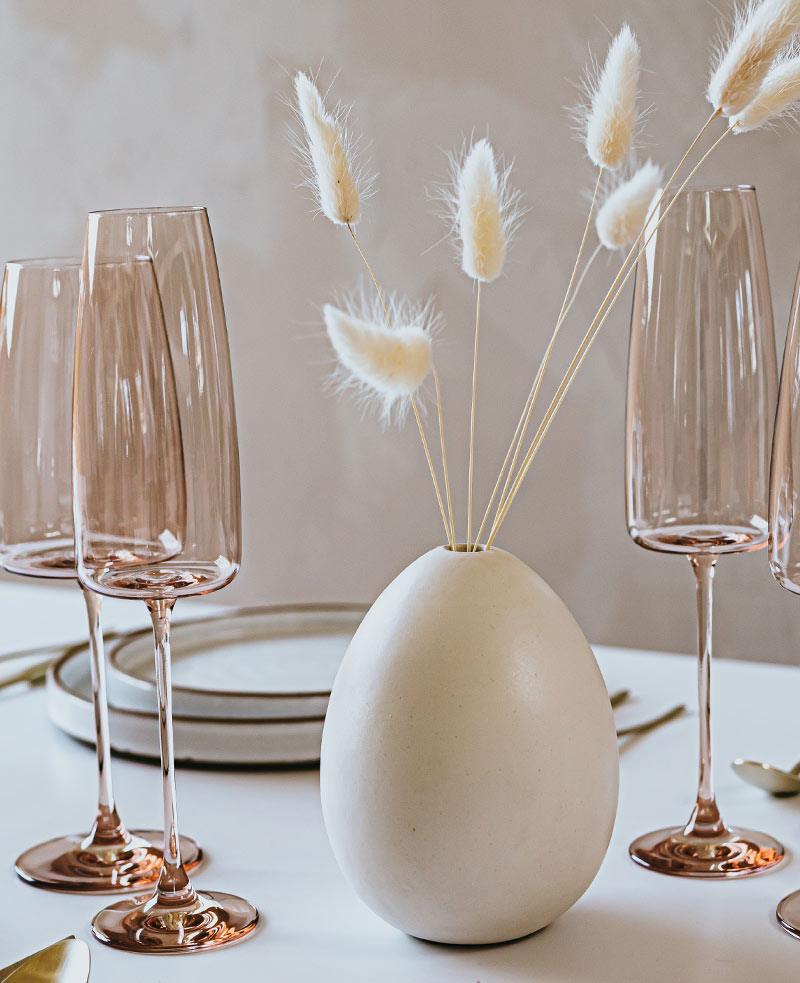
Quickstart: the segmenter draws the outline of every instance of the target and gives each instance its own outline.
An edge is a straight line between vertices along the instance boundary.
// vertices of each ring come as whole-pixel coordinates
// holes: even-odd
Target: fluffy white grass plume
[[[800,28],[800,0],[761,0],[760,4],[751,2],[737,18],[731,40],[721,51],[708,86],[707,97],[712,106],[728,117],[738,115],[756,98],[762,82],[776,58]]]
[[[311,185],[321,211],[334,223],[344,225],[357,223],[360,213],[360,203],[358,186],[351,159],[352,144],[349,140],[344,123],[344,115],[340,112],[332,114],[327,111],[316,85],[307,75],[301,72],[295,78],[296,109],[304,129],[307,146],[305,154],[311,173]]]
[[[588,155],[596,166],[615,171],[623,164],[632,146],[637,116],[636,107],[640,70],[640,49],[635,37],[629,26],[625,23],[610,45],[605,63],[594,84],[589,82],[590,102],[586,115],[585,145]]]
[[[800,51],[794,49],[787,52],[775,62],[763,81],[754,100],[741,111],[731,118],[731,125],[735,132],[745,132],[759,128],[782,117],[790,116],[796,109],[800,100]]]
[[[642,230],[654,197],[661,185],[663,174],[661,167],[648,160],[628,179],[620,183],[612,190],[599,209],[596,220],[596,230],[602,245],[611,250],[629,247],[636,239]]]
[[[489,282],[497,278],[502,272],[509,242],[519,216],[519,195],[509,188],[510,167],[499,171],[491,143],[485,138],[474,143],[466,153],[462,162],[454,164],[454,183],[452,207],[458,236],[461,242],[462,268],[467,275],[483,282]]]
[[[367,304],[364,300],[347,302],[343,308],[330,305],[324,307],[323,314],[327,333],[340,365],[336,378],[340,389],[355,389],[366,403],[376,400],[380,405],[382,419],[388,423],[394,412],[401,419],[411,400],[433,368],[432,337],[438,327],[438,319],[430,304],[419,307],[391,298],[388,303],[393,327],[387,326],[381,304]]]

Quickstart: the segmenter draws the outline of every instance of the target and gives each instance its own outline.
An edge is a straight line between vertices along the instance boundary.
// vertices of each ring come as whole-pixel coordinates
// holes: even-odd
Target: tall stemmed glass
[[[73,419],[74,510],[79,579],[99,594],[145,600],[153,621],[165,811],[164,865],[154,895],[114,904],[94,917],[93,932],[102,942],[131,951],[171,953],[205,950],[236,942],[255,928],[259,913],[245,900],[228,894],[195,892],[187,876],[178,837],[171,705],[169,639],[171,613],[177,597],[207,593],[226,586],[239,570],[241,529],[238,447],[226,328],[215,254],[207,214],[203,208],[160,208],[90,213],[87,224],[76,344]]]
[[[80,259],[49,258],[14,261],[6,265],[0,304],[0,396],[5,424],[0,430],[0,563],[10,572],[41,578],[76,578],[72,508],[71,427],[72,369],[79,294]],[[26,850],[15,862],[18,875],[31,884],[53,890],[89,893],[117,893],[139,890],[156,881],[161,865],[160,831],[128,831],[119,817],[112,788],[100,597],[84,587],[83,592],[88,614],[98,769],[98,804],[94,826],[88,834],[62,836]],[[195,866],[201,853],[194,842],[185,840],[186,857]]]
[[[628,531],[636,543],[651,550],[687,555],[696,577],[698,619],[700,739],[699,780],[695,806],[687,824],[646,834],[630,845],[631,858],[648,869],[682,876],[735,877],[769,869],[784,857],[783,847],[769,835],[725,825],[715,801],[711,763],[710,694],[712,583],[719,555],[759,549],[766,545],[769,458],[777,385],[777,370],[768,276],[755,190],[749,186],[690,190],[676,199],[668,194],[659,211],[673,206],[638,262],[632,317],[626,426],[626,498]]]
[[[769,560],[772,573],[781,586],[796,594],[800,594],[800,522],[795,526],[795,520],[800,512],[800,272],[798,272],[783,360],[771,462],[769,512]],[[790,894],[779,903],[776,912],[779,923],[791,935],[800,939],[800,890]]]

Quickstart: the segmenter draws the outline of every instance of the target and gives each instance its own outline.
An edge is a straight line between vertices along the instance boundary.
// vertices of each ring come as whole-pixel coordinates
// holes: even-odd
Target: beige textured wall
[[[415,432],[388,432],[322,393],[331,358],[319,330],[319,306],[362,275],[348,236],[309,213],[284,136],[288,72],[322,63],[326,82],[341,68],[334,92],[357,105],[356,123],[371,140],[380,181],[362,228],[363,240],[386,286],[422,298],[434,292],[449,323],[440,355],[459,513],[463,514],[473,293],[445,245],[421,255],[442,233],[424,191],[444,173],[443,153],[474,129],[516,160],[515,178],[531,209],[512,252],[507,278],[485,290],[479,393],[477,495],[484,502],[558,307],[584,217],[584,191],[594,176],[564,117],[588,48],[602,54],[610,31],[628,17],[643,44],[645,99],[653,103],[644,150],[666,164],[676,159],[708,112],[702,93],[717,12],[702,0],[559,0],[511,0],[489,5],[468,0],[231,0],[74,0],[4,0],[0,6],[0,256],[11,257],[78,251],[88,208],[201,202],[209,208],[218,248],[237,386],[244,486],[245,556],[241,577],[219,600],[254,603],[300,599],[371,598],[405,564],[440,539],[439,522]],[[685,560],[640,551],[627,539],[623,503],[623,414],[629,301],[627,296],[605,328],[499,541],[539,570],[569,604],[592,641],[688,651],[694,646],[693,580]],[[702,183],[752,182],[759,190],[781,348],[800,245],[799,137],[786,132],[731,139],[706,169]],[[773,584],[763,553],[723,559],[717,577],[716,636],[718,655],[793,661],[800,641],[800,604]],[[613,269],[603,260],[591,274],[566,335],[576,338]]]

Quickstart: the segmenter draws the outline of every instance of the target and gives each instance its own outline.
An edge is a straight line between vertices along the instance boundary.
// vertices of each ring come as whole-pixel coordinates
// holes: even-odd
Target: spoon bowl
[[[764,790],[777,797],[788,797],[800,793],[800,762],[790,771],[785,771],[765,763],[738,758],[733,761],[731,766],[734,772],[743,780]]]

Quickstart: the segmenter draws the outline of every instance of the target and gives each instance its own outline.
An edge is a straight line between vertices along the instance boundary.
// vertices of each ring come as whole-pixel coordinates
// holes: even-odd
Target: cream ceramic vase
[[[550,587],[520,560],[500,549],[467,554],[439,547],[418,558],[387,587],[369,611],[350,644],[333,687],[322,740],[321,790],[324,818],[335,857],[357,893],[382,918],[410,935],[437,942],[472,944],[499,942],[521,937],[548,925],[577,901],[595,877],[609,844],[618,798],[618,748],[607,691],[592,652],[577,623]]]

